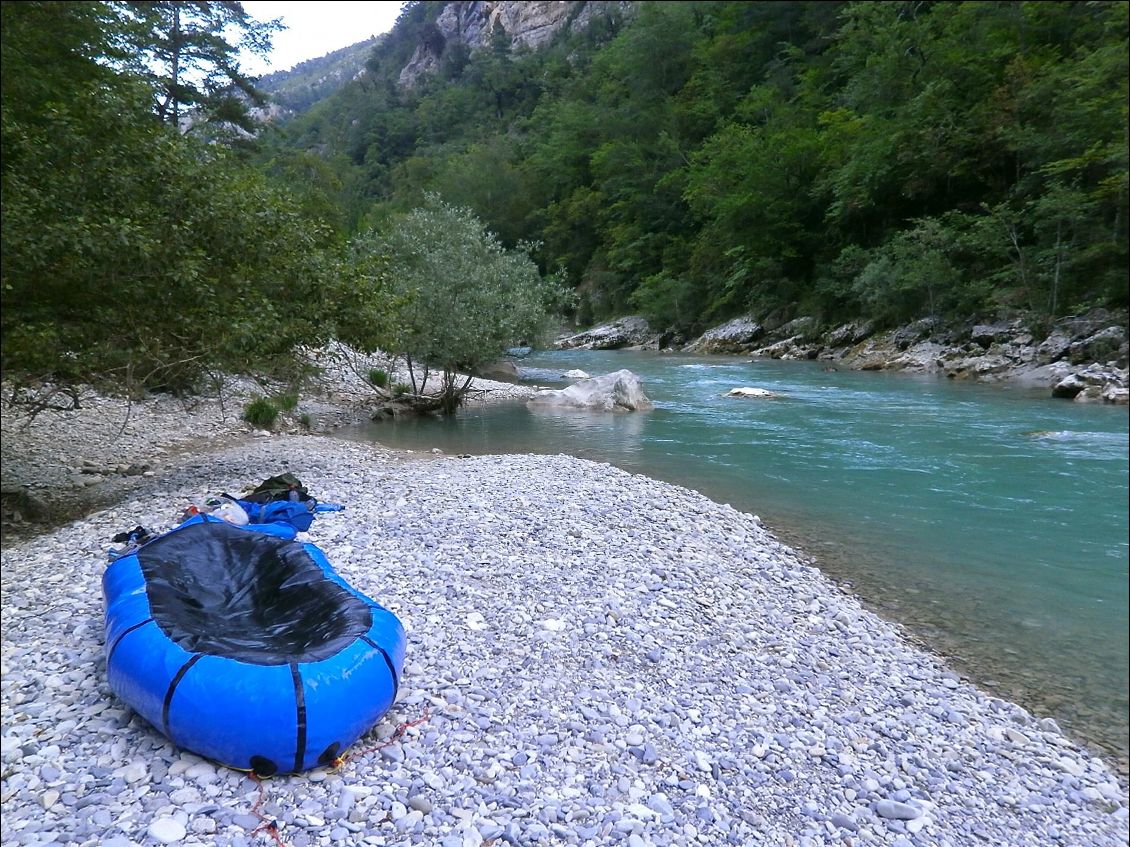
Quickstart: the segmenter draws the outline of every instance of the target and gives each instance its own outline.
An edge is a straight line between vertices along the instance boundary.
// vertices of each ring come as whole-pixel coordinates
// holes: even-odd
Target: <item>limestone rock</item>
[[[410,88],[424,75],[433,73],[440,68],[444,54],[454,45],[461,45],[473,52],[489,46],[496,35],[504,35],[509,41],[512,50],[540,48],[549,43],[558,32],[567,26],[574,32],[584,31],[595,17],[629,13],[632,7],[630,2],[602,2],[598,0],[499,0],[492,2],[462,0],[446,4],[436,21],[434,35],[418,45],[407,65],[400,72],[399,83]]]
[[[874,323],[857,321],[841,325],[825,334],[823,341],[825,346],[835,348],[844,347],[856,344],[873,334],[874,330]]]
[[[187,834],[187,829],[181,822],[171,817],[163,816],[153,820],[147,830],[148,835],[161,844],[170,844],[184,839]]]
[[[687,352],[710,354],[739,353],[745,351],[765,333],[763,327],[748,316],[737,318],[707,331],[685,348]]]
[[[781,340],[767,346],[752,351],[754,355],[763,358],[769,358],[781,360],[791,360],[812,359],[816,358],[819,352],[819,348],[815,346],[806,344],[803,335],[796,335]]]
[[[976,379],[984,379],[994,374],[1004,373],[1014,364],[1008,357],[1001,355],[984,354],[955,361],[946,360],[944,367],[947,377],[961,379],[967,378]]]
[[[638,316],[629,316],[585,331],[558,339],[555,346],[560,349],[618,349],[631,346],[639,346],[645,344],[653,334],[646,319]]]
[[[919,341],[929,338],[940,328],[941,320],[928,316],[896,330],[891,334],[891,340],[898,349],[904,351]]]
[[[780,395],[765,389],[750,387],[740,387],[732,389],[722,396],[727,397],[758,398],[775,398]]]
[[[1017,335],[1022,329],[1022,324],[1020,320],[1000,321],[989,324],[980,324],[974,325],[971,331],[971,338],[973,342],[987,349],[996,343],[1009,341]]]
[[[1052,389],[1052,397],[1073,399],[1081,392],[1087,388],[1087,383],[1076,374],[1071,374],[1056,384]]]
[[[774,329],[768,333],[769,338],[775,340],[795,339],[805,342],[815,337],[819,324],[815,317],[809,316],[802,316],[789,321]]]
[[[1037,360],[1039,364],[1049,364],[1057,361],[1065,356],[1072,343],[1070,337],[1058,332],[1054,332],[1037,346]]]
[[[1103,362],[1120,358],[1125,358],[1127,341],[1126,330],[1120,326],[1110,326],[1085,338],[1070,344],[1066,354],[1073,364],[1079,364],[1089,362]]]
[[[889,799],[885,799],[878,802],[876,809],[877,814],[882,818],[890,820],[901,820],[905,821],[914,820],[922,816],[923,812],[919,807],[910,804]]]
[[[1125,385],[1119,385],[1112,383],[1104,387],[1101,391],[1101,398],[1104,402],[1117,405],[1126,405],[1130,404],[1130,389]]]
[[[500,360],[482,367],[477,371],[477,376],[491,380],[507,382],[516,382],[519,378],[519,371],[517,367],[513,362],[506,360]]]
[[[573,408],[603,411],[643,411],[652,409],[653,405],[643,392],[642,384],[638,376],[629,370],[623,369],[612,373],[591,377],[560,390],[544,390],[527,402],[529,406]]]

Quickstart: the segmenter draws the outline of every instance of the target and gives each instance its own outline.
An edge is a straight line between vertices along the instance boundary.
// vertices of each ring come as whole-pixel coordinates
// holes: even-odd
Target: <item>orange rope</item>
[[[265,783],[254,771],[248,773],[248,778],[254,781],[258,788],[258,796],[249,813],[262,822],[249,833],[252,838],[261,833],[265,833],[272,838],[276,847],[290,847],[281,839],[277,822],[267,817],[261,810],[265,797]],[[417,719],[400,723],[389,738],[382,742],[356,751],[348,755],[344,754],[334,759],[332,765],[335,769],[339,769],[355,756],[378,751],[400,740],[408,730],[426,722],[430,715],[430,709],[425,707],[423,714]]]
[[[390,737],[383,742],[360,749],[348,754],[344,753],[333,760],[332,765],[335,769],[339,769],[351,759],[357,756],[378,751],[400,740],[409,729],[424,723],[430,718],[430,707],[425,707],[423,714],[417,719],[401,723],[394,731]]]
[[[262,813],[261,808],[265,798],[265,785],[261,778],[253,772],[247,775],[257,784],[259,793],[250,813],[262,822],[249,834],[253,838],[260,833],[267,833],[278,847],[288,847],[279,834],[277,822],[268,818]]]

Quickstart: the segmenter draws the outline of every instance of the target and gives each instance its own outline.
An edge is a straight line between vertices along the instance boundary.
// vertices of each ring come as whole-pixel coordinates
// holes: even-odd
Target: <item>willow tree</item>
[[[423,206],[393,219],[387,227],[365,233],[353,241],[354,260],[360,262],[384,255],[388,261],[388,286],[383,292],[394,313],[382,338],[354,337],[341,339],[373,350],[377,346],[406,360],[418,408],[451,414],[460,406],[471,386],[473,372],[504,354],[505,349],[540,336],[566,295],[558,276],[544,277],[529,255],[530,244],[507,249],[470,210],[450,205],[435,195],[428,195]],[[431,373],[439,371],[441,387],[439,394],[423,397]]]

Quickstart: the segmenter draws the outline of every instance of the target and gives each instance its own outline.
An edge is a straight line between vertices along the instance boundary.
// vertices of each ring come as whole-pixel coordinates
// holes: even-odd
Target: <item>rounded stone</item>
[[[181,822],[171,817],[159,817],[152,821],[147,830],[148,835],[162,844],[172,844],[185,838],[187,834],[187,829]]]

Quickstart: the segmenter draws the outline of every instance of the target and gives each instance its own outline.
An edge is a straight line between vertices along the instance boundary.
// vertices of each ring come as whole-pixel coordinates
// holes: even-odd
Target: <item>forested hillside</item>
[[[564,27],[550,46],[534,51],[512,49],[504,36],[478,52],[444,40],[434,25],[444,3],[410,3],[394,30],[372,55],[365,75],[265,138],[264,165],[283,179],[302,173],[306,207],[323,209],[347,233],[417,205],[426,191],[473,210],[507,244],[536,241],[543,270],[562,268],[579,295],[579,323],[639,310],[659,324],[689,333],[738,313],[815,316],[828,322],[863,316],[888,325],[926,315],[967,316],[1013,309],[1043,320],[1095,305],[1127,305],[1127,4],[1122,2],[644,2],[599,18],[580,33]],[[416,46],[429,39],[442,58],[439,71],[406,88],[397,79]]]
[[[963,319],[1008,311],[1038,325],[1095,306],[1127,306],[1127,2],[605,2],[552,7],[555,37],[542,25],[535,50],[503,29],[504,15],[470,21],[484,6],[413,2],[368,55],[365,71],[291,121],[257,127],[250,109],[266,97],[240,69],[240,55],[268,51],[274,25],[251,19],[238,3],[4,2],[2,8],[2,361],[5,380],[99,381],[129,388],[191,389],[222,371],[294,371],[296,348],[337,339],[453,373],[504,351],[503,337],[530,338],[546,312],[565,304],[577,324],[636,311],[684,337],[739,313],[780,322],[802,315],[828,326],[863,317],[881,328],[927,315]],[[424,301],[451,307],[439,335]],[[495,314],[508,291],[510,318]]]
[[[315,103],[328,97],[363,71],[370,54],[379,40],[377,36],[315,59],[303,62],[290,69],[269,74],[258,80],[258,86],[275,102],[290,112],[301,113]]]
[[[310,184],[326,185],[334,164],[317,151],[287,156],[264,172],[258,156],[253,106],[265,106],[266,96],[240,68],[243,56],[267,53],[276,24],[253,20],[238,3],[172,2],[5,2],[0,3],[2,63],[0,265],[2,365],[8,400],[34,409],[79,403],[78,382],[139,396],[150,390],[193,392],[215,388],[234,372],[284,380],[297,391],[308,363],[301,350],[343,340],[366,352],[381,351],[448,375],[441,408],[452,412],[466,389],[452,374],[501,354],[509,344],[538,332],[562,292],[555,276],[544,277],[527,253],[503,246],[472,213],[432,197],[416,213],[382,221],[381,231],[351,231],[341,206]],[[450,310],[441,327],[420,304],[439,300]],[[406,280],[419,280],[406,292],[395,287]],[[322,62],[305,69],[319,74]]]

